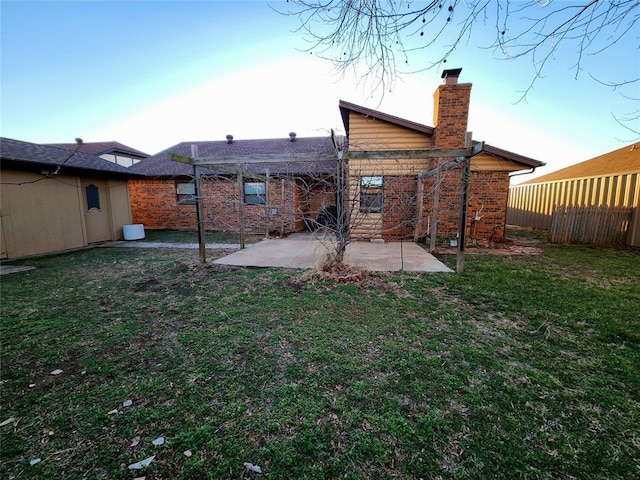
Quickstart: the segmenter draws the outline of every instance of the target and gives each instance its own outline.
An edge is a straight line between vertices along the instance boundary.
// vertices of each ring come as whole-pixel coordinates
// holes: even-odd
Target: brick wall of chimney
[[[470,83],[462,84],[444,84],[439,86],[434,93],[434,124],[435,128],[434,143],[434,148],[464,148],[467,129],[470,98],[470,94],[472,85]]]

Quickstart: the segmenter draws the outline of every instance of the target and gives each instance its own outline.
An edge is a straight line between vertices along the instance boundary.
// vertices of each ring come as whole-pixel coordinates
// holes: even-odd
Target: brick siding
[[[461,182],[462,168],[463,167],[459,166],[455,168],[441,172],[439,191],[439,195],[437,205],[437,212],[435,212],[435,204],[437,185],[438,181],[436,175],[423,180],[423,218],[428,219],[427,223],[429,227],[434,220],[434,214],[437,221],[437,237],[450,239],[455,238],[458,231],[458,221],[460,213],[460,204],[462,184]],[[423,225],[424,231],[428,237],[430,230],[427,225]]]
[[[196,229],[196,211],[194,205],[178,205],[176,195],[175,179],[136,179],[129,181],[130,200],[133,223],[142,223],[148,229]],[[182,180],[188,183],[189,177]]]
[[[504,240],[506,221],[506,208],[509,181],[508,172],[473,171],[471,175],[467,221],[466,225],[468,242],[482,244],[490,242],[499,242]],[[404,188],[401,195],[394,195],[398,199],[403,196],[410,199],[409,203],[398,205],[388,198],[398,182],[389,177],[385,177],[384,238],[390,240],[408,239],[414,233],[416,208],[417,176],[403,178]],[[462,166],[442,172],[437,217],[437,237],[443,241],[456,238],[459,228],[458,221],[460,210],[462,179]],[[436,183],[436,176],[423,179],[422,219],[419,226],[419,238],[426,238],[430,233],[430,223],[434,218],[434,210]],[[398,225],[402,224],[402,234],[398,235],[397,229],[393,229],[394,222]],[[391,208],[400,210],[392,213]],[[414,195],[407,195],[410,190]],[[481,220],[474,220],[477,215]],[[409,185],[416,185],[412,189]]]
[[[396,241],[413,239],[415,224],[416,209],[417,177],[413,176],[384,176],[383,220],[382,231],[382,238],[389,241]]]
[[[434,94],[434,123],[435,127],[434,140],[434,144],[435,148],[464,148],[467,129],[468,116],[470,100],[471,84],[455,84],[451,85],[440,85],[436,90]]]
[[[470,241],[476,240],[482,243],[489,241],[496,242],[504,241],[506,224],[506,219],[509,185],[509,177],[508,172],[498,171],[471,172],[469,204],[468,210],[469,214],[467,222],[468,234]],[[475,221],[476,212],[481,217],[480,221]]]
[[[242,215],[244,230],[251,233],[266,233],[267,229],[272,233],[285,234],[304,229],[305,225],[304,218],[310,216],[315,220],[321,207],[331,203],[331,196],[327,191],[326,182],[313,183],[307,182],[302,183],[290,178],[285,179],[272,179],[269,184],[269,205],[242,205]],[[176,192],[176,181],[190,182],[191,177],[183,178],[129,180],[129,186],[133,223],[143,223],[148,229],[175,229],[192,230],[197,229],[196,216],[196,205],[186,205],[178,204]],[[206,230],[220,231],[240,231],[240,214],[238,185],[236,177],[220,177],[203,178],[201,184],[202,210]]]

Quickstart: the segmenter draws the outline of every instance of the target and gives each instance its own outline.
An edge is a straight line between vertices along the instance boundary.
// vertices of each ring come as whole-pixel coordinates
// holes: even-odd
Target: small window
[[[87,210],[95,209],[100,210],[100,202],[99,189],[95,184],[90,184],[85,187],[86,195],[87,206]]]
[[[365,212],[378,213],[382,211],[383,201],[383,176],[361,176],[360,193],[360,212]]]
[[[176,182],[176,187],[177,203],[181,205],[192,205],[196,204],[195,187],[194,181],[189,182]]]
[[[244,182],[244,200],[245,204],[254,205],[266,205],[266,186],[265,182]]]

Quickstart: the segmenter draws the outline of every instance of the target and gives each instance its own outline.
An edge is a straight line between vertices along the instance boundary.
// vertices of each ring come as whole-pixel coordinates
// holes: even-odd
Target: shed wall
[[[122,225],[127,225],[132,223],[132,218],[129,200],[129,195],[128,182],[125,180],[114,180],[112,179],[107,181],[107,185],[109,200],[111,208],[111,216],[110,223],[112,239],[123,239]]]
[[[0,191],[0,255],[4,258],[15,258],[55,252],[84,247],[88,244],[85,219],[84,194],[79,176],[59,175],[47,178],[37,173],[3,169],[2,173],[3,185]],[[112,214],[111,219],[111,240],[122,238],[121,233],[122,225],[130,222],[130,216],[127,193],[126,181],[109,180],[108,197]]]

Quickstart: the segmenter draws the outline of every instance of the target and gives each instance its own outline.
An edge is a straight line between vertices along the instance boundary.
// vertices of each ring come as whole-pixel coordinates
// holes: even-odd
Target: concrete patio
[[[320,267],[325,261],[333,239],[318,234],[298,233],[283,239],[268,239],[252,245],[211,262],[216,264],[251,267],[274,267],[307,269]],[[351,242],[347,247],[344,260],[346,265],[369,271],[398,271],[423,272],[453,272],[449,268],[414,242],[398,242],[376,243],[375,242]]]

